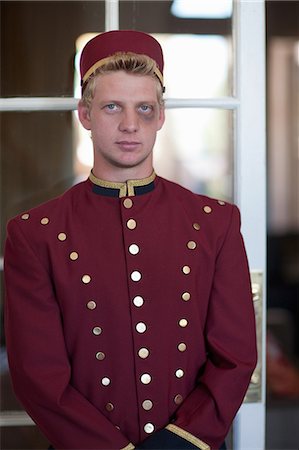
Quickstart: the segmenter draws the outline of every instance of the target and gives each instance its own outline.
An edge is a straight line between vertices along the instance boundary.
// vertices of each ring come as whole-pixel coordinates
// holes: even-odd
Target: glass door
[[[264,448],[265,404],[264,348],[265,344],[265,253],[266,245],[265,160],[265,31],[264,0],[249,2],[226,0],[220,2],[158,1],[104,1],[18,2],[1,2],[3,47],[0,110],[2,137],[1,152],[2,246],[5,234],[5,222],[14,215],[60,193],[88,173],[93,161],[87,157],[86,136],[80,136],[75,114],[77,102],[76,60],[84,34],[113,29],[136,29],[151,33],[161,42],[165,53],[165,67],[167,122],[159,134],[154,154],[156,173],[178,182],[196,192],[235,202],[241,210],[242,226],[252,274],[253,295],[258,327],[259,362],[246,398],[235,420],[230,438],[232,448],[242,450]],[[2,448],[40,448],[47,445],[13,396],[10,386],[5,356],[5,343],[2,335],[1,350],[1,390],[6,393],[1,404]],[[221,9],[211,9],[212,3],[221,4]],[[17,30],[18,46],[15,42],[13,30]],[[84,141],[84,156],[82,159],[82,138]]]

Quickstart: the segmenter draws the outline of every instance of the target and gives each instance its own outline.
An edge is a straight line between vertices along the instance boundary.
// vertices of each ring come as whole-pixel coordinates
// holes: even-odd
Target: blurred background
[[[266,1],[267,157],[267,374],[266,449],[299,449],[299,173],[299,1]],[[5,98],[59,97],[64,98],[80,97],[78,59],[84,43],[93,35],[105,30],[105,3],[101,1],[0,1],[1,36],[1,62],[0,97]],[[86,178],[92,165],[91,141],[87,133],[79,126],[76,113],[68,110],[30,112],[14,111],[0,111],[1,151],[0,181],[1,185],[1,256],[3,252],[6,222],[9,218],[61,193],[78,181]],[[121,29],[134,28],[154,34],[162,44],[165,55],[166,98],[224,98],[234,95],[233,76],[232,1],[221,0],[217,2],[222,8],[194,10],[190,7],[182,8],[183,1],[140,1],[120,1],[119,21]],[[166,125],[160,133],[155,150],[155,165],[157,173],[180,183],[196,192],[233,201],[233,112],[228,109],[199,109],[168,109]],[[24,415],[11,389],[5,349],[5,338],[1,327],[1,413],[1,449],[46,449],[49,443]],[[1,267],[1,318],[3,321],[3,273]],[[256,182],[253,172],[252,183]]]

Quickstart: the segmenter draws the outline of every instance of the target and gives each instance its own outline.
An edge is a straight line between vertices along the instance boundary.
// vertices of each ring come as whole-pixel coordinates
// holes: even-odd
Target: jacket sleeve
[[[177,411],[173,422],[166,426],[167,430],[190,443],[190,448],[199,448],[203,450],[219,449],[224,440],[235,415],[242,402],[249,384],[251,376],[256,364],[257,353],[256,344],[255,321],[247,259],[240,230],[240,216],[237,207],[233,206],[229,225],[225,237],[219,245],[212,288],[210,296],[208,314],[205,328],[207,359],[204,369],[198,378],[198,384],[194,391],[186,398]],[[173,448],[165,444],[164,448]],[[153,436],[148,439],[157,439]],[[148,446],[144,448],[157,448]]]
[[[19,228],[16,220],[9,222],[5,251],[5,279],[6,289],[5,322],[8,356],[12,381],[17,396],[28,413],[56,449],[133,449],[134,447],[111,422],[72,386],[70,362],[65,346],[61,315],[49,273],[36,254]]]

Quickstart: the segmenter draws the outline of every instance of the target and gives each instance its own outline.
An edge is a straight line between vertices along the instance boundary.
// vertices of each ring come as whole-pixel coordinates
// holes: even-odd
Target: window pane
[[[6,353],[3,336],[1,336],[1,355],[0,353],[1,361],[1,375],[0,382],[1,396],[0,401],[1,411],[17,411],[23,409],[21,405],[17,399],[14,394],[10,377]]]
[[[208,109],[178,109],[166,111],[166,121],[163,128],[159,131],[155,149],[155,168],[157,173],[179,183],[195,192],[226,200],[233,200],[233,152],[232,125],[233,115],[231,111]]]
[[[157,36],[163,47],[165,59],[165,80],[167,97],[215,97],[232,95],[232,1],[212,2],[188,2],[194,6],[202,4],[220,4],[228,6],[226,15],[221,9],[217,18],[211,18],[205,13],[197,8],[193,13],[187,7],[184,15],[182,5],[189,3],[182,0],[177,2],[163,1],[130,1],[120,2],[120,29],[132,28],[149,32]],[[174,4],[179,5],[180,14],[174,15]],[[210,17],[215,17],[215,12],[210,11]]]
[[[23,1],[1,2],[1,90],[0,95],[4,97],[17,96],[57,96],[62,95],[73,96],[73,86],[75,46],[76,39],[79,35],[89,31],[101,31],[105,29],[105,3],[101,1]]]
[[[226,37],[220,36],[208,36],[192,34],[159,34],[155,36],[159,41],[163,49],[165,62],[164,77],[166,89],[166,97],[175,98],[206,98],[221,97],[230,95],[229,88],[229,80],[228,76],[229,72],[230,48],[231,42]]]
[[[49,447],[49,443],[47,439],[41,434],[37,427],[33,426],[24,426],[20,427],[5,427],[1,428],[1,449],[4,450],[39,450],[43,449],[45,450]]]
[[[73,116],[71,112],[37,112],[25,113],[20,112],[16,113],[0,113],[1,141],[1,162],[0,175],[1,209],[0,213],[1,221],[1,255],[3,251],[6,224],[9,219],[19,213],[60,194],[75,182],[73,163],[74,134],[73,125]],[[2,411],[22,410],[22,407],[14,395],[11,384],[6,356],[3,320],[4,291],[3,286],[3,272],[1,273],[0,308],[1,326],[1,344],[0,353],[1,381],[0,385],[1,399],[0,405]],[[15,429],[7,426],[1,434],[1,449],[24,449],[47,448],[47,443],[40,444],[39,434],[34,427],[28,426]]]
[[[48,199],[58,195],[74,182],[73,159],[73,136],[72,112],[39,112],[23,113],[0,113],[1,139],[1,171],[0,175],[1,209],[1,239],[3,244],[6,223],[9,218]]]

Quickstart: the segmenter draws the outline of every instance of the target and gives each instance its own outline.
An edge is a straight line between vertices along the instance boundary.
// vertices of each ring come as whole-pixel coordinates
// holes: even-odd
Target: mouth
[[[130,151],[135,150],[139,147],[141,143],[137,141],[117,141],[116,144],[123,150]]]

